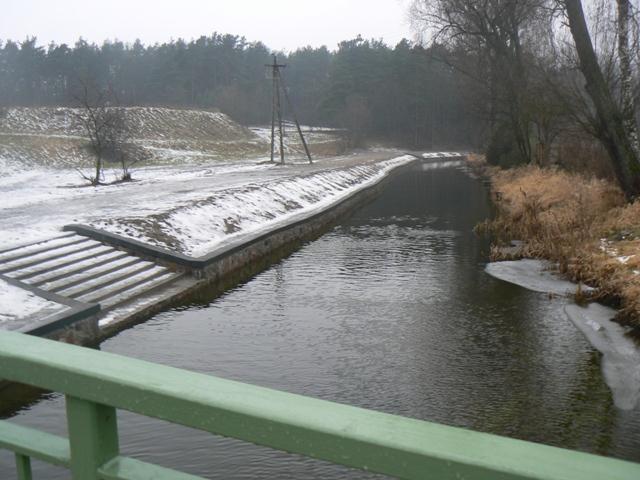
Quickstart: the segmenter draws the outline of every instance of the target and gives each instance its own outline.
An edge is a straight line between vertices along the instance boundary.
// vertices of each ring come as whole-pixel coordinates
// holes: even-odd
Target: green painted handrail
[[[640,478],[640,464],[603,457],[396,416],[241,383],[12,332],[0,332],[0,378],[63,393],[67,396],[69,463],[74,479],[196,478],[179,473],[153,476],[152,469],[166,470],[119,456],[116,409],[121,409],[253,443],[361,469],[409,479],[491,479],[636,480]],[[48,439],[56,452],[48,452],[46,442],[29,449],[28,432],[7,428],[7,422],[0,422],[0,446],[16,452],[19,470],[28,456],[60,458],[60,441]],[[28,471],[19,478],[30,478]]]

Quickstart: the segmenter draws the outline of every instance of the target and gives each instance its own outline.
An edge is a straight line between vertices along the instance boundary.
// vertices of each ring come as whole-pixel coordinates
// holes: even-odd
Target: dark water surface
[[[222,297],[172,309],[101,344],[103,350],[260,385],[372,409],[640,462],[640,410],[626,412],[616,409],[600,371],[599,355],[562,314],[562,301],[493,279],[484,272],[488,245],[472,233],[473,226],[491,213],[485,188],[458,168],[435,169],[418,166],[392,179],[380,197],[327,234]],[[119,426],[124,454],[210,478],[364,478],[364,473],[199,432],[120,411]],[[63,400],[54,394],[17,414],[15,422],[66,435]],[[67,472],[37,463],[36,478],[68,478]],[[5,453],[0,454],[0,479],[13,478],[13,457]]]

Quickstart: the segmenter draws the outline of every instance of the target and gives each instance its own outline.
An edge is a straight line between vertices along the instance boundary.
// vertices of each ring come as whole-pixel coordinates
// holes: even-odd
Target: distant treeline
[[[110,89],[119,105],[157,105],[175,107],[219,109],[245,125],[270,122],[271,84],[264,65],[270,62],[273,52],[260,42],[247,42],[242,36],[215,34],[187,42],[182,40],[146,46],[141,43],[104,42],[101,46],[80,40],[73,46],[52,44],[41,48],[34,37],[19,43],[8,41],[0,43],[0,106],[73,105],[83,83],[90,82],[103,89]],[[355,141],[367,136],[386,138],[421,147],[470,144],[476,130],[460,74],[435,59],[433,52],[404,40],[392,48],[383,42],[358,38],[340,43],[337,50],[306,47],[278,57],[279,63],[287,63],[284,78],[301,123],[344,127],[350,130]]]

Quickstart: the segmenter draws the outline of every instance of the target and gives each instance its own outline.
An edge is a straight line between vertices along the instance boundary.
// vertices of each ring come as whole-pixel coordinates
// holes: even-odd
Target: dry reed
[[[596,298],[613,303],[620,308],[618,321],[640,327],[640,201],[627,205],[619,188],[609,180],[598,179],[557,169],[528,166],[506,170],[489,167],[485,169],[490,178],[497,211],[495,217],[479,227],[493,236],[494,244],[491,254],[493,260],[503,260],[518,257],[544,258],[556,262],[560,271],[571,279],[597,288]],[[504,247],[514,240],[522,240],[522,247],[516,251]]]

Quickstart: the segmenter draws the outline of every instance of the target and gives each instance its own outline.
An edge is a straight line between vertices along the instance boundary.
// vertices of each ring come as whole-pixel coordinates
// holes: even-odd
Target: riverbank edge
[[[237,241],[199,258],[177,255],[181,260],[175,263],[170,252],[143,244],[144,248],[140,249],[137,241],[129,241],[124,237],[76,225],[65,228],[126,250],[143,258],[160,262],[186,272],[188,276],[182,280],[182,284],[165,293],[161,292],[152,303],[124,313],[108,323],[100,326],[98,336],[92,344],[97,344],[121,331],[141,323],[172,305],[186,305],[200,298],[214,298],[263,271],[300,248],[304,244],[320,237],[342,219],[348,216],[360,207],[376,198],[387,182],[416,163],[424,160],[414,155],[413,159],[392,169],[377,181],[353,192],[323,209],[270,230],[241,238]],[[98,316],[98,323],[106,315],[102,314]]]
[[[416,158],[394,168],[374,183],[357,190],[307,217],[299,219],[253,236],[244,238],[198,259],[183,256],[191,262],[202,262],[201,269],[190,273],[186,278],[179,279],[178,283],[153,294],[153,301],[138,308],[124,311],[113,321],[103,326],[89,329],[96,335],[87,335],[85,331],[78,335],[78,327],[61,322],[62,327],[58,330],[50,331],[44,336],[49,339],[68,342],[98,349],[101,342],[127,329],[142,323],[171,306],[187,305],[205,297],[208,301],[263,271],[297,250],[303,245],[320,237],[341,220],[349,216],[359,208],[374,200],[389,181],[397,175],[424,160],[416,155],[408,154]],[[139,251],[137,241],[128,242],[126,238],[91,228],[85,229],[80,224],[67,229],[81,233],[95,231],[94,238],[106,243],[112,242],[118,248],[155,261],[159,260],[166,265],[184,269],[186,265],[175,265],[166,251],[147,246]],[[30,398],[41,393],[29,387],[0,379],[0,392],[5,398],[8,391],[10,397]],[[0,416],[23,404],[22,400],[13,403],[3,400],[0,404]],[[82,321],[96,325],[110,312],[97,312]],[[155,254],[156,250],[161,252],[162,258]]]
[[[573,256],[565,255],[560,258],[543,251],[536,251],[533,255],[526,238],[503,237],[509,232],[500,231],[500,226],[496,227],[496,219],[505,214],[505,210],[498,207],[506,200],[504,192],[496,187],[496,178],[501,170],[487,164],[481,155],[468,155],[466,162],[468,167],[488,186],[494,209],[494,215],[476,226],[475,230],[478,235],[488,235],[491,239],[491,249],[490,260],[495,262],[531,258],[549,261],[556,267],[554,273],[577,284],[574,300],[579,304],[585,304],[594,301],[615,309],[617,313],[613,320],[629,329],[629,333],[636,341],[640,341],[640,304],[631,303],[622,288],[625,284],[624,279],[616,278],[615,282],[608,278],[599,277],[598,272],[605,267],[594,265],[594,258],[601,258],[615,266],[606,270],[612,277],[611,268],[615,268],[617,258],[613,254],[601,245],[589,247],[592,255],[579,255]],[[615,275],[623,275],[628,279],[637,282],[639,275],[633,272],[619,273]],[[610,208],[610,212],[618,211],[620,207]],[[554,172],[554,169],[545,169],[549,172]],[[584,284],[593,288],[583,288]],[[528,193],[523,191],[524,196]]]

